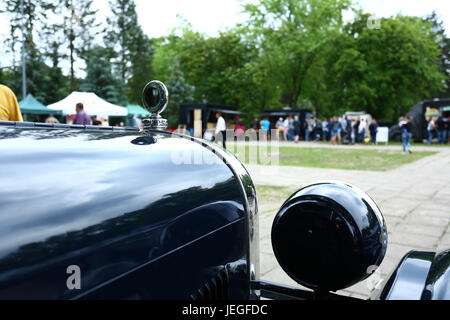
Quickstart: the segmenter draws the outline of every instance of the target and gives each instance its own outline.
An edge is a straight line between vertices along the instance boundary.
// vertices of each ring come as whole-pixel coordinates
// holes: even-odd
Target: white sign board
[[[385,143],[387,144],[389,140],[389,128],[387,127],[379,127],[377,131],[376,139],[376,143]]]

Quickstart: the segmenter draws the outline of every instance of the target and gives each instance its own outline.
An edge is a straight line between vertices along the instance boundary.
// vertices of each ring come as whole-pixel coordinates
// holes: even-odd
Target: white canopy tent
[[[63,113],[63,115],[72,115],[76,114],[75,108],[77,103],[82,103],[84,107],[84,111],[90,116],[96,115],[97,117],[106,118],[110,116],[127,116],[128,112],[126,108],[115,105],[108,102],[104,100],[99,97],[94,93],[88,92],[72,92],[71,94],[62,100],[53,104],[46,106],[50,109],[57,110],[61,110]]]

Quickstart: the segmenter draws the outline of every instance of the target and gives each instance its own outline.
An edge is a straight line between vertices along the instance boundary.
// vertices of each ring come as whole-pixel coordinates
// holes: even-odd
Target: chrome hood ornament
[[[168,124],[167,120],[162,118],[159,114],[163,112],[167,106],[168,102],[168,91],[166,87],[161,81],[153,80],[147,84],[144,88],[142,101],[145,108],[147,110],[150,112],[150,117],[143,120],[144,128],[144,132],[151,130],[158,130],[162,131],[167,130]]]

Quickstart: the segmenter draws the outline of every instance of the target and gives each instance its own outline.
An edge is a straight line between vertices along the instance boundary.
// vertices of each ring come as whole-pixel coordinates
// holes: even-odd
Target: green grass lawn
[[[329,168],[356,170],[386,171],[434,154],[437,152],[422,151],[415,152],[411,155],[401,155],[401,148],[397,151],[389,150],[360,149],[324,148],[307,148],[279,147],[279,160],[278,164],[282,166],[295,166],[306,167]],[[234,148],[229,150],[235,153],[241,162],[245,164],[256,164],[256,159],[258,164],[263,165],[277,165],[276,161],[271,161],[269,157],[265,162],[263,157],[253,157],[253,159],[248,155],[251,149],[254,155],[256,152],[261,153],[261,147],[257,151],[256,147],[245,146],[245,153],[243,147]],[[271,155],[276,159],[276,154]],[[270,155],[270,146],[268,152]]]
[[[261,185],[255,185],[256,190],[258,202],[258,207],[260,215],[276,213],[284,202],[290,196],[295,192],[298,191],[298,188],[290,187],[265,186]]]
[[[450,144],[440,144],[434,143],[430,145],[431,144],[420,142],[413,142],[412,146],[425,147],[440,147],[444,148],[446,147],[450,147]],[[402,146],[402,142],[394,141],[389,141],[388,144],[382,143],[377,144],[376,146],[381,146],[379,147],[388,146],[397,146],[401,147]],[[367,143],[368,144],[363,143],[362,144],[358,144],[358,145],[365,146],[373,146],[373,144]]]

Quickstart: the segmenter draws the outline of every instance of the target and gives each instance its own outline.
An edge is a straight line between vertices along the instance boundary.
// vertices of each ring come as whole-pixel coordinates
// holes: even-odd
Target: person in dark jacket
[[[406,154],[406,148],[411,155],[412,152],[410,142],[412,138],[412,118],[409,116],[406,117],[406,122],[403,122],[401,126],[403,132],[402,134],[403,150],[402,154]]]
[[[260,126],[260,122],[256,117],[253,122],[251,124],[251,129],[253,129],[257,131],[258,131]]]
[[[444,120],[442,116],[438,118],[437,122],[436,120],[436,125],[438,136],[438,143],[441,144],[445,144],[447,139],[446,134],[447,136],[447,129],[448,123],[445,121]]]
[[[345,119],[347,123],[347,137],[348,143],[352,143],[352,129],[353,131],[352,124],[352,123],[346,116]]]
[[[359,129],[360,121],[358,118],[354,124],[353,129],[354,130],[355,142],[358,143],[362,142],[361,140],[360,142]]]
[[[376,137],[379,125],[378,124],[376,119],[374,117],[370,125],[369,126],[369,130],[371,138],[371,142],[372,144],[376,144]]]
[[[327,125],[327,140],[331,140],[331,130],[333,123],[333,117],[331,117],[328,122]]]
[[[342,128],[337,116],[334,116],[332,119],[331,131],[330,135],[331,139],[331,143],[334,145],[336,143],[336,139],[341,139],[337,137],[340,136],[340,132]]]

